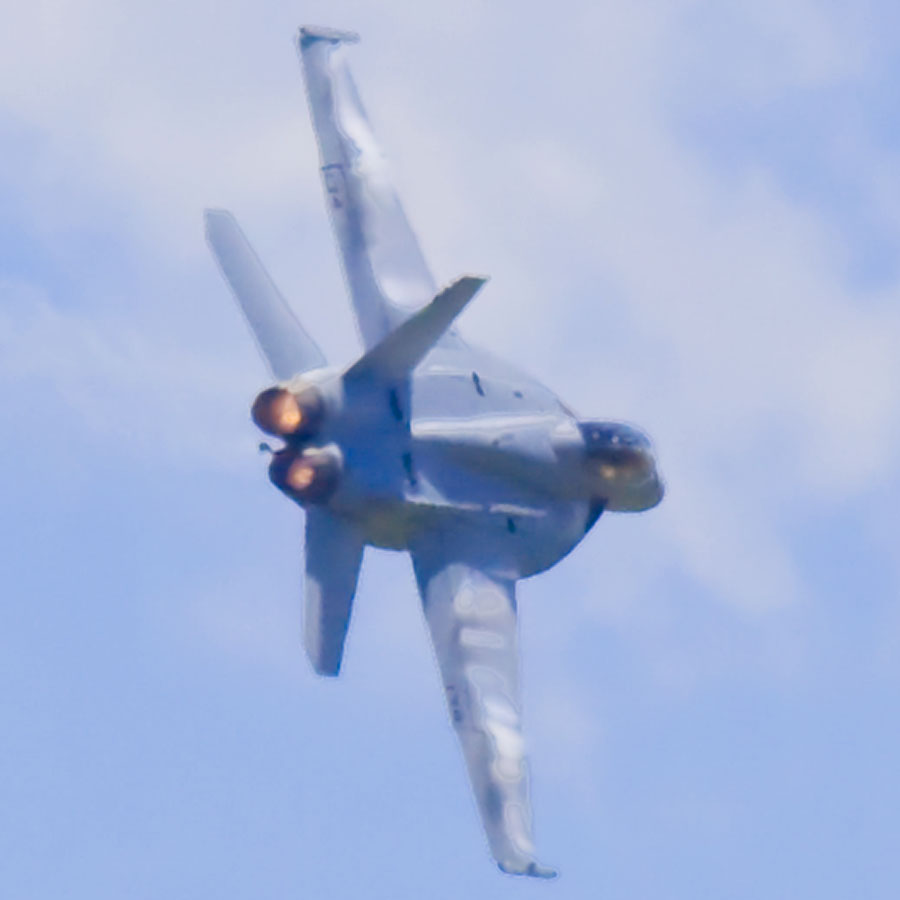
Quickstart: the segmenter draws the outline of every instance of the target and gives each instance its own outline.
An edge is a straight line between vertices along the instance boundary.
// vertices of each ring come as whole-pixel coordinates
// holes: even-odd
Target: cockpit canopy
[[[582,436],[588,458],[600,458],[607,460],[618,455],[627,456],[640,451],[648,451],[652,450],[650,440],[645,434],[633,426],[622,423],[597,421],[580,422],[578,426]]]
[[[645,434],[633,426],[614,422],[581,422],[578,426],[582,437],[585,469],[596,496],[603,499],[606,508],[621,511],[638,511],[650,508],[660,502],[665,490],[657,472],[651,442]]]

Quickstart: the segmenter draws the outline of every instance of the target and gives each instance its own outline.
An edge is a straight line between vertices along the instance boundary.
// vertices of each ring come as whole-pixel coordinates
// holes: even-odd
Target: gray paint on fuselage
[[[548,440],[552,429],[574,421],[551,391],[488,354],[467,347],[465,353],[440,347],[430,354],[410,380],[407,409],[397,398],[397,389],[383,386],[360,386],[348,400],[357,414],[342,417],[342,428],[321,438],[337,440],[344,452],[345,476],[330,505],[356,522],[371,545],[393,549],[410,549],[423,533],[438,527],[457,527],[478,536],[477,545],[489,548],[485,554],[495,568],[518,572],[518,578],[545,570],[571,551],[585,533],[590,514],[589,499],[561,495],[559,463]],[[479,422],[489,433],[493,423],[499,423],[496,445],[486,455],[471,452],[479,437]],[[392,410],[400,402],[402,415],[399,419]],[[481,392],[473,381],[473,372],[478,375]]]

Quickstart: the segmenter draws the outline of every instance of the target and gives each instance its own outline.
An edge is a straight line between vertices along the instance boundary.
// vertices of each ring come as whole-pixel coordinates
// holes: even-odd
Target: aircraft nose
[[[612,439],[614,443],[620,443],[624,446],[637,450],[652,452],[652,444],[648,436],[643,432],[633,426],[624,426],[619,428]]]
[[[652,454],[652,444],[646,434],[639,429],[631,425],[617,422],[581,422],[579,427],[589,456],[618,451],[645,451]]]
[[[591,463],[602,468],[608,467],[635,472],[651,473],[654,467],[654,456],[650,440],[642,431],[630,425],[614,422],[586,422],[579,424],[587,459]]]
[[[664,498],[666,493],[666,485],[663,479],[657,474],[655,475],[654,484],[655,491],[648,508],[651,508],[660,504]]]

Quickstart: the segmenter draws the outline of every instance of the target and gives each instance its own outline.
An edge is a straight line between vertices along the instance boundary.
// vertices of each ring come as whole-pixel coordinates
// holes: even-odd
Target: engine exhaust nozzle
[[[272,483],[284,493],[302,504],[324,502],[336,489],[342,468],[340,453],[336,449],[328,448],[309,449],[299,453],[288,447],[275,453],[269,467],[269,476]]]
[[[263,391],[256,398],[251,409],[251,416],[255,424],[263,431],[269,434],[282,437],[301,434],[307,435],[313,433],[321,421],[323,414],[323,404],[321,396],[315,388],[309,387],[296,394],[284,388],[274,387]]]

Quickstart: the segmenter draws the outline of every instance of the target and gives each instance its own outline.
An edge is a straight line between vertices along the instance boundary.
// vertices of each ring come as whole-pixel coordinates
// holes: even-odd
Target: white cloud
[[[872,42],[871,25],[862,9],[821,4],[806,0],[786,4],[765,0],[756,3],[703,1],[680,4],[682,13],[672,17],[681,40],[666,40],[667,56],[679,66],[707,78],[713,73],[718,77],[702,86],[704,90],[757,104],[763,104],[778,100],[787,89],[826,87],[856,75],[867,66]]]
[[[235,468],[245,463],[253,439],[246,434],[246,412],[232,401],[247,389],[239,374],[230,369],[221,357],[211,357],[200,349],[143,334],[134,323],[68,314],[59,311],[41,291],[27,284],[1,282],[0,287],[0,378],[7,401],[8,420],[34,433],[43,433],[51,423],[58,430],[60,417],[71,416],[77,429],[99,441],[115,441],[127,455],[178,465]]]

